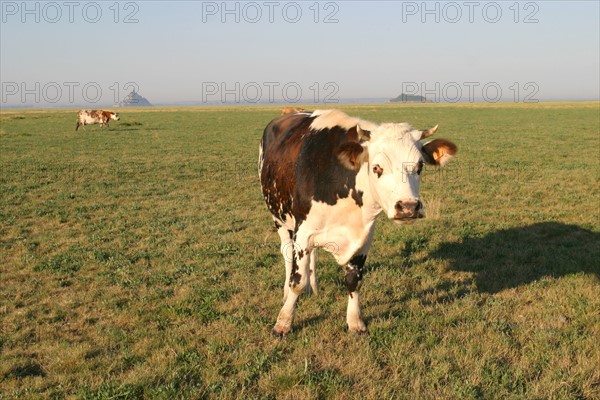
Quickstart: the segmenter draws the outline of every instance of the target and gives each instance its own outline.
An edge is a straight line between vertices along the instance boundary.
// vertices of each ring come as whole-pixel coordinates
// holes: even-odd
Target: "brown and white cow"
[[[110,111],[100,110],[82,110],[84,109],[78,111],[76,128],[76,132],[80,126],[99,123],[102,128],[105,124],[108,128],[110,120],[119,120],[120,118],[118,113]]]
[[[320,247],[332,253],[338,263],[345,266],[345,281],[348,292],[347,323],[350,331],[366,332],[359,305],[359,289],[362,282],[364,265],[373,237],[376,217],[382,212],[398,224],[425,217],[423,204],[419,195],[420,177],[424,163],[440,166],[449,161],[457,152],[456,145],[441,138],[424,144],[419,141],[430,136],[437,130],[437,126],[425,131],[415,129],[406,123],[388,123],[379,125],[349,116],[338,110],[284,114],[271,121],[265,128],[259,151],[259,173],[264,199],[274,221],[281,240],[281,251],[285,259],[286,275],[284,290],[284,303],[272,333],[282,337],[290,331],[298,297],[304,290],[317,292],[316,263],[316,249]]]

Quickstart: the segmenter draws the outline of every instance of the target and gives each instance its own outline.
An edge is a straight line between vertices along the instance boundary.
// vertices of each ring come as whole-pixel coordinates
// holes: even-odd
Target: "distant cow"
[[[284,107],[281,111],[281,115],[290,114],[292,113],[305,112],[305,110],[304,108],[294,107]]]
[[[78,115],[76,127],[76,132],[80,126],[99,123],[102,128],[105,124],[108,128],[110,120],[120,120],[119,114],[111,111],[99,110],[79,110]]]
[[[284,303],[273,330],[274,335],[283,336],[290,331],[298,298],[305,289],[317,292],[316,265],[316,249],[320,247],[333,254],[338,264],[345,265],[345,284],[348,291],[347,323],[350,331],[365,332],[366,328],[361,316],[358,292],[362,282],[364,265],[374,235],[375,219],[381,212],[397,223],[409,222],[425,216],[424,207],[419,195],[422,168],[425,163],[440,166],[449,161],[457,152],[457,147],[450,141],[437,139],[424,144],[419,140],[429,137],[437,130],[437,126],[428,130],[418,130],[405,123],[388,123],[379,125],[351,117],[337,110],[327,110],[308,113],[292,113],[283,115],[270,122],[265,129],[259,149],[259,173],[264,199],[273,219],[281,240],[281,251],[285,259],[286,279],[284,290]]]

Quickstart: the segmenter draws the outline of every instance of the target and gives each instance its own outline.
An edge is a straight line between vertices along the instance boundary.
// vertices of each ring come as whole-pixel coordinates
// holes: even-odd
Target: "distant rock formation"
[[[153,105],[149,101],[138,93],[133,90],[130,94],[125,97],[126,98],[117,105],[120,107],[148,107]]]
[[[389,102],[428,102],[425,96],[405,94],[403,93],[393,99],[389,100]]]

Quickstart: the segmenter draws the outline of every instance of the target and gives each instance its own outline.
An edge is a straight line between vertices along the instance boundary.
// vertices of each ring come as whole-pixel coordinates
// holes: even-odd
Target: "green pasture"
[[[401,227],[380,216],[361,291],[363,312],[370,334],[359,336],[345,332],[346,295],[342,270],[325,251],[319,254],[320,295],[301,297],[292,333],[283,341],[269,335],[282,302],[284,270],[277,234],[267,235],[272,222],[262,200],[256,169],[258,146],[264,126],[280,112],[277,106],[120,109],[121,119],[107,128],[89,125],[75,133],[76,110],[3,110],[0,115],[0,399],[135,399],[140,398],[307,399],[600,399],[600,102],[572,103],[436,105],[335,105],[347,113],[376,122],[408,122],[421,129],[440,124],[437,136],[452,140],[460,147],[456,159],[442,171],[426,166],[421,191],[430,218]]]

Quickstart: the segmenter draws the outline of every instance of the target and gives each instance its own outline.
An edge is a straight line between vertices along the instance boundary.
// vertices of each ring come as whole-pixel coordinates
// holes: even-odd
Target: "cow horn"
[[[365,141],[369,141],[371,137],[370,135],[371,133],[370,131],[364,130],[358,125],[357,124],[356,128],[359,138]]]
[[[437,130],[439,125],[434,126],[434,127],[427,130],[425,130],[421,131],[421,138],[419,139],[424,139],[433,135]]]

